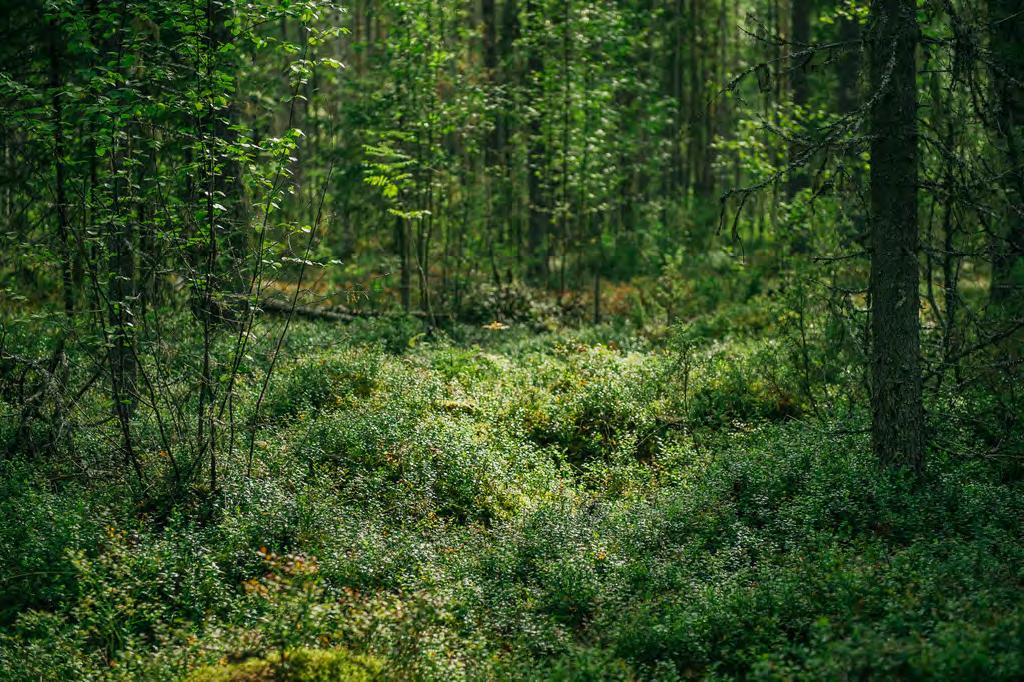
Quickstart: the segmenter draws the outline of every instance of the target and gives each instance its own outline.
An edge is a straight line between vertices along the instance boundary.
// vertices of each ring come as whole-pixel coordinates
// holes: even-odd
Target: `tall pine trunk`
[[[1024,158],[1020,146],[1019,126],[1024,125],[1024,95],[1021,80],[1024,74],[1024,0],[990,0],[991,45],[993,70],[992,78],[996,97],[995,127],[1002,143],[1007,170],[1003,177],[1003,184],[1010,206],[1006,216],[1006,226],[994,249],[992,278],[990,296],[993,304],[1010,315],[1022,313],[1024,306],[1021,302],[1021,289],[1024,285],[1024,170],[1021,165]]]
[[[924,432],[918,308],[919,250],[917,195],[918,154],[916,64],[915,52],[918,34],[914,0],[875,0],[871,6],[871,42],[870,49],[871,83],[875,98],[871,108],[871,226],[870,233],[871,359],[872,446],[876,455],[885,464],[918,468],[922,465]]]

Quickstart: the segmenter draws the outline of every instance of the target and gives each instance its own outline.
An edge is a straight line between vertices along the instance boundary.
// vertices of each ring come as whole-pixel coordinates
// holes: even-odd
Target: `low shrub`
[[[190,675],[187,682],[337,682],[341,680],[356,682],[387,679],[385,662],[377,658],[363,655],[354,655],[344,650],[326,650],[304,649],[294,652],[284,663],[276,656],[259,659],[250,659],[243,662],[204,667]]]
[[[470,346],[443,336],[421,337],[394,356],[375,342],[286,361],[266,405],[274,418],[258,425],[252,472],[245,452],[223,453],[220,491],[195,505],[171,500],[159,515],[103,477],[71,476],[76,460],[46,461],[15,456],[0,463],[0,679],[208,680],[319,679],[525,680],[836,679],[1020,679],[1024,674],[1024,554],[1022,481],[1005,462],[983,457],[991,424],[950,417],[931,418],[936,442],[921,478],[879,467],[870,452],[863,411],[853,408],[839,420],[803,390],[801,373],[777,340],[684,338],[671,350],[621,338],[623,330],[547,333],[477,327],[464,331]],[[118,465],[99,439],[87,448],[81,466]],[[968,409],[945,395],[942,408],[956,415]]]

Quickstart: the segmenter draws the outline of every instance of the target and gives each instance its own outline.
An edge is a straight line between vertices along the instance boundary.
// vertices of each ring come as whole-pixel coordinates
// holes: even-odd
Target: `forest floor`
[[[113,487],[60,480],[19,458],[0,463],[1,679],[187,679],[193,682],[258,680],[409,679],[1020,679],[1024,673],[1024,495],[1019,469],[978,456],[970,435],[949,422],[934,424],[936,443],[923,479],[879,468],[871,456],[861,411],[829,413],[827,404],[811,408],[785,358],[784,340],[729,333],[717,341],[653,342],[625,326],[539,332],[528,328],[466,327],[431,337],[411,323],[375,320],[348,325],[301,323],[290,338],[286,359],[271,388],[249,475],[244,447],[221,465],[225,478],[217,501],[140,508]]]

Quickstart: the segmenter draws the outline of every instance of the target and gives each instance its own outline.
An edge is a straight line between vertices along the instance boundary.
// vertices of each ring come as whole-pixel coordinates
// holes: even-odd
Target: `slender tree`
[[[810,96],[809,65],[813,53],[807,52],[811,39],[811,17],[812,5],[811,0],[791,0],[791,25],[792,35],[789,49],[799,56],[790,66],[790,80],[793,105],[798,115],[808,105]],[[807,174],[802,168],[791,174],[788,188],[789,194],[794,195],[807,185]],[[790,150],[791,159],[800,153],[799,144],[793,144]]]

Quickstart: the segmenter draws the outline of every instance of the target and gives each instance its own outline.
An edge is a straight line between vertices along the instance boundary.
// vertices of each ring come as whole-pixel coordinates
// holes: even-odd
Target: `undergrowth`
[[[172,501],[160,507],[125,498],[116,486],[74,469],[115,465],[100,443],[82,444],[61,463],[13,456],[0,465],[0,677],[7,679],[301,680],[352,679],[610,679],[1020,679],[1024,674],[1024,500],[1019,465],[981,457],[976,434],[954,420],[936,420],[927,470],[921,479],[875,465],[855,395],[837,383],[810,391],[799,365],[784,361],[783,337],[708,339],[691,328],[665,344],[622,326],[539,334],[535,329],[462,327],[445,334],[383,322],[299,326],[267,398],[250,473],[244,447],[225,463],[223,491],[200,504]]]

